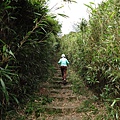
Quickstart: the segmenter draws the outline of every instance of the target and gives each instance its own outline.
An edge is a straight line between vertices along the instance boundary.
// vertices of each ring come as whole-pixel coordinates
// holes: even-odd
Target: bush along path
[[[36,120],[103,120],[105,117],[105,110],[104,105],[100,102],[99,102],[97,97],[90,91],[86,88],[84,84],[77,75],[76,75],[74,71],[72,71],[69,67],[68,69],[67,84],[65,85],[63,84],[61,76],[61,72],[58,66],[56,67],[56,71],[52,80],[46,83],[42,86],[40,94],[48,95],[48,96],[51,101],[51,102],[44,105],[42,107],[43,112],[39,113],[39,117],[36,118]]]

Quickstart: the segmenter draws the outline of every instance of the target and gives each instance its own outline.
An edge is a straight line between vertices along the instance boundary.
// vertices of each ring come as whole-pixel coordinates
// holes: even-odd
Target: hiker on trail
[[[61,69],[62,77],[63,82],[66,82],[67,68],[68,63],[69,65],[69,61],[65,58],[65,54],[62,54],[60,60],[58,61],[58,65],[59,64]]]

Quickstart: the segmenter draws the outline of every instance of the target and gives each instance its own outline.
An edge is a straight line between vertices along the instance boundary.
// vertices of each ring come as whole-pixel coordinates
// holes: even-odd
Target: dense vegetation
[[[110,116],[111,119],[118,119],[119,110],[120,104],[120,1],[118,0],[109,0],[105,2],[103,2],[96,8],[93,7],[95,3],[90,3],[90,5],[86,5],[89,9],[91,13],[89,21],[87,21],[84,19],[79,23],[77,25],[77,32],[72,32],[69,34],[62,37],[61,43],[61,47],[63,51],[67,55],[71,62],[71,66],[74,66],[74,68],[79,74],[89,88],[93,90],[96,94],[97,97],[111,104],[108,106],[111,118]]]
[[[55,16],[47,14],[49,13],[48,5],[47,7],[45,0],[39,1],[31,0],[2,0],[0,4],[0,111],[1,115],[0,116],[3,116],[4,111],[9,110],[16,106],[17,104],[25,102],[25,101],[29,96],[31,94],[36,90],[40,82],[44,82],[50,76],[52,68],[51,64],[53,55],[57,45],[57,33],[60,32],[61,25],[55,20]]]
[[[97,98],[98,98],[105,102],[108,109],[109,115],[106,119],[119,119],[120,95],[120,30],[120,4],[119,0],[109,0],[101,4],[96,8],[93,7],[95,3],[90,3],[90,5],[86,5],[91,12],[89,22],[84,19],[79,23],[77,25],[77,31],[64,36],[60,39],[57,35],[60,31],[61,26],[56,19],[56,15],[48,14],[49,10],[46,4],[45,0],[2,0],[0,6],[0,71],[0,113],[1,119],[5,119],[5,111],[9,111],[28,100],[30,95],[38,88],[40,84],[48,79],[52,74],[53,67],[51,63],[53,62],[53,57],[58,47],[58,42],[61,47],[61,53],[65,53],[74,69],[79,75],[88,87],[95,92]],[[62,0],[70,2],[73,0]],[[76,87],[79,93],[79,87]]]

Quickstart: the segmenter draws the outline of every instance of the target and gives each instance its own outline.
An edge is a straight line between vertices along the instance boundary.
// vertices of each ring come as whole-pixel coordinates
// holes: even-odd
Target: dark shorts
[[[67,70],[67,66],[61,66],[60,68],[63,70]]]

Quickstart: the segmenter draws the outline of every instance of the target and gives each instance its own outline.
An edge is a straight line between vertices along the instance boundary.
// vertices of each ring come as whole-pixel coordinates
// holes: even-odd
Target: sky
[[[48,6],[49,6],[51,13],[56,14],[57,16],[57,20],[62,24],[62,28],[61,28],[63,36],[65,34],[67,34],[72,31],[74,31],[74,26],[73,28],[74,24],[77,24],[75,23],[80,22],[81,19],[84,18],[87,20],[89,19],[89,15],[90,11],[84,4],[90,5],[90,2],[94,2],[96,4],[92,6],[97,7],[97,5],[101,3],[104,0],[76,0],[77,3],[73,3],[63,2],[63,0],[49,0]],[[60,17],[62,16],[57,15],[59,13],[64,14],[68,16],[68,18]],[[58,9],[57,8],[61,7],[62,5],[62,8]]]

